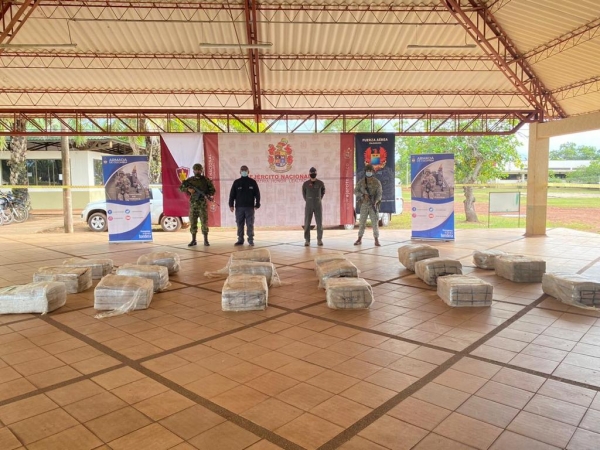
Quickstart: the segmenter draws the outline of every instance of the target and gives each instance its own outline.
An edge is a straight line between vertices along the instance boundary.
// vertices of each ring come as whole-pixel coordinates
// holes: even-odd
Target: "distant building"
[[[36,210],[63,210],[62,188],[58,187],[62,185],[62,159],[60,138],[45,138],[29,137],[26,161],[32,208]],[[76,186],[72,191],[73,209],[83,209],[88,202],[97,200],[104,199],[104,194],[102,168],[102,155],[131,154],[131,149],[129,144],[107,138],[102,139],[91,139],[85,143],[84,149],[70,148],[72,186]],[[10,151],[0,151],[0,190],[4,190],[3,186],[10,185],[10,168],[8,164],[10,157]]]
[[[553,173],[558,178],[566,178],[567,174],[580,168],[589,166],[591,162],[590,160],[554,160],[549,162],[549,171]],[[503,180],[517,180],[523,182],[527,180],[528,161],[522,161],[523,167],[520,168],[516,167],[514,163],[509,163],[505,166],[504,171],[509,176]]]

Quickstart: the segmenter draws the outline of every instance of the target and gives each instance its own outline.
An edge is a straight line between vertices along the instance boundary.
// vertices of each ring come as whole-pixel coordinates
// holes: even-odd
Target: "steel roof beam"
[[[564,34],[553,40],[537,47],[523,54],[521,58],[528,60],[529,64],[534,64],[581,44],[589,41],[600,35],[600,17],[574,30]]]
[[[459,0],[440,0],[442,2],[470,36],[491,59],[495,61],[498,67],[515,87],[539,113],[539,120],[566,117],[566,114],[558,103],[535,74],[527,62],[519,58],[519,53],[514,45],[492,15],[482,0],[468,0],[472,7],[476,9],[476,15],[474,19],[462,8]]]
[[[261,92],[260,73],[260,58],[259,49],[248,49],[247,51],[250,85],[252,95],[254,110],[258,112],[261,108],[261,100],[262,96]],[[244,0],[245,16],[246,20],[247,44],[255,44],[259,43],[258,36],[258,25],[256,22],[256,0]]]
[[[168,132],[227,132],[233,129],[233,124],[240,124],[249,132],[259,131],[253,111],[212,112],[208,111],[135,112],[91,111],[65,111],[55,110],[42,112],[36,111],[24,111],[18,112],[0,111],[0,135],[59,136],[145,136]],[[351,114],[342,114],[332,111],[323,113],[311,111],[263,111],[263,131],[275,126],[279,132],[285,126],[285,132],[326,132],[330,129],[353,130],[357,120],[369,123],[370,129],[391,132],[404,135],[505,135],[513,133],[526,122],[535,120],[535,111],[498,111],[491,113],[483,111],[437,112],[411,110],[386,112],[358,111]],[[156,128],[150,132],[144,124],[151,120]],[[21,128],[14,124],[21,124]]]
[[[584,80],[559,88],[552,91],[552,93],[557,99],[562,100],[578,97],[578,96],[596,92],[600,92],[600,76],[596,76],[589,79]]]
[[[0,23],[0,44],[9,44],[39,4],[41,0],[23,0],[19,3],[12,1],[2,1],[0,5],[1,22]],[[1,54],[4,49],[0,49]],[[12,10],[16,8],[16,12]]]

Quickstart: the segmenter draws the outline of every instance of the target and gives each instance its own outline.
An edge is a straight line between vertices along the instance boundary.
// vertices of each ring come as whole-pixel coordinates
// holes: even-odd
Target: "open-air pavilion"
[[[149,309],[107,319],[94,319],[94,290],[69,295],[66,306],[46,315],[0,315],[0,449],[335,449],[600,449],[600,328],[597,311],[567,306],[544,294],[539,283],[513,283],[472,265],[472,250],[496,249],[545,258],[548,270],[600,277],[600,239],[594,234],[546,227],[548,153],[550,137],[600,128],[600,6],[596,0],[456,0],[355,2],[25,0],[0,2],[0,134],[6,136],[146,136],[169,132],[353,132],[359,123],[368,123],[371,130],[411,134],[506,134],[530,126],[526,230],[458,231],[454,242],[435,242],[442,256],[461,260],[464,271],[494,285],[494,304],[485,308],[449,308],[434,291],[398,262],[397,247],[411,242],[408,230],[385,231],[376,249],[367,238],[361,247],[352,246],[354,231],[326,230],[324,247],[304,247],[300,230],[257,230],[256,247],[268,249],[284,284],[269,291],[269,308],[263,312],[221,312],[222,280],[203,277],[204,272],[225,266],[233,250],[234,231],[213,230],[211,246],[188,248],[181,233],[157,234],[152,244],[109,244],[104,234],[39,232],[35,222],[0,228],[0,288],[29,282],[38,267],[58,264],[70,257],[111,258],[118,267],[153,249],[178,252],[183,264],[166,291],[155,294]],[[369,310],[335,311],[328,309],[313,268],[315,255],[343,251],[373,287],[376,301]]]

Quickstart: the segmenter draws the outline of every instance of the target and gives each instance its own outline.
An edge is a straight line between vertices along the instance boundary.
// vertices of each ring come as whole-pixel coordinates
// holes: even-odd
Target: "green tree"
[[[553,150],[549,152],[549,158],[552,160],[596,160],[600,159],[600,150],[592,146],[583,145],[579,146],[572,142],[568,142],[561,144],[558,150]]]
[[[596,161],[591,161],[590,165],[586,167],[582,167],[577,169],[572,172],[567,174],[567,181],[573,183],[591,184],[595,184],[600,183],[600,160],[594,160]]]
[[[521,162],[517,151],[518,139],[513,135],[508,136],[417,136],[401,137],[397,138],[397,147],[399,155],[397,162],[397,173],[405,173],[410,156],[415,154],[446,153],[454,153],[455,161],[455,171],[454,176],[456,183],[467,184],[485,183],[491,180],[505,177],[503,170],[504,166],[510,161],[520,166]],[[467,222],[478,222],[478,218],[474,208],[475,198],[472,186],[464,186],[464,209]]]

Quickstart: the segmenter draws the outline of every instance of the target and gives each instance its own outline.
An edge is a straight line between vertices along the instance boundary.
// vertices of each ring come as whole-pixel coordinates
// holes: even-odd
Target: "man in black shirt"
[[[247,229],[248,244],[254,247],[254,226],[255,210],[260,207],[260,193],[257,182],[253,179],[249,177],[249,168],[244,164],[240,169],[240,173],[241,177],[235,180],[230,191],[229,202],[230,211],[233,212],[235,207],[238,240],[234,245],[238,246],[244,244],[244,223]]]

